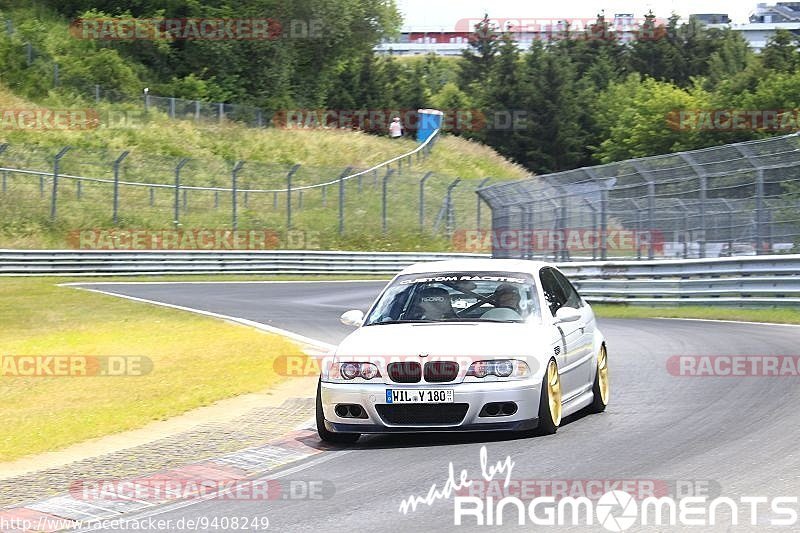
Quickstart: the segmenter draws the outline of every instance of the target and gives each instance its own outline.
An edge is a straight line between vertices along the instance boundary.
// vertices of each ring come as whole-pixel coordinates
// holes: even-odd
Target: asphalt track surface
[[[456,474],[466,468],[471,478],[481,478],[480,451],[485,444],[490,464],[509,457],[514,461],[513,480],[654,480],[662,486],[710,487],[710,497],[721,495],[737,500],[743,496],[800,496],[800,383],[797,377],[679,377],[667,372],[667,360],[674,355],[800,355],[800,327],[675,320],[601,320],[599,324],[608,341],[612,388],[612,402],[604,414],[578,416],[566,421],[555,436],[465,434],[365,437],[355,446],[325,453],[290,467],[287,478],[332,481],[336,495],[321,501],[206,501],[183,507],[151,510],[140,516],[167,519],[211,517],[269,517],[270,531],[335,532],[368,531],[452,531],[454,504],[447,498],[404,515],[399,512],[400,502],[412,495],[424,496],[434,483],[440,488],[448,478],[448,463],[452,461]],[[333,344],[351,331],[338,323],[338,315],[351,308],[366,309],[382,287],[382,282],[342,283],[138,284],[93,285],[97,289],[255,320]],[[768,528],[769,507],[759,506],[759,529]],[[499,529],[542,530],[543,526],[516,526],[511,512],[512,524]],[[596,523],[592,525],[558,530],[606,531]],[[683,528],[635,526],[631,530],[665,531]],[[692,531],[731,530],[726,523]],[[460,530],[488,530],[469,521]],[[734,531],[753,531],[747,521]],[[740,519],[749,521],[749,508],[740,512]],[[798,530],[796,525],[779,531]]]

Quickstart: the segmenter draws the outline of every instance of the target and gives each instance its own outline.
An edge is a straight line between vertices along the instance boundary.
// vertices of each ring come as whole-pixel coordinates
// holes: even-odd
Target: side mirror
[[[347,326],[355,327],[359,327],[363,324],[364,318],[364,313],[360,310],[349,310],[341,315],[340,319],[341,323]]]
[[[571,322],[581,319],[581,314],[579,310],[575,308],[569,307],[562,307],[557,310],[555,317],[555,322],[556,324],[560,323]]]

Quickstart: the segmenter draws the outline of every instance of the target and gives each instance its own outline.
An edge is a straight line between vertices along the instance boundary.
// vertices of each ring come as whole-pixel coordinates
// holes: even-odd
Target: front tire
[[[319,380],[316,397],[316,423],[318,435],[322,441],[332,444],[342,445],[355,443],[360,437],[360,433],[337,433],[329,431],[325,426],[325,421],[321,398],[321,379]]]
[[[606,410],[610,397],[610,387],[607,351],[605,345],[601,345],[600,351],[598,355],[598,360],[597,369],[592,391],[594,398],[592,403],[589,407],[589,411],[593,413],[600,413]]]
[[[539,423],[537,432],[542,435],[546,435],[555,434],[561,422],[562,414],[562,396],[561,391],[560,378],[557,365],[555,360],[551,359],[548,364],[542,383],[539,406]]]

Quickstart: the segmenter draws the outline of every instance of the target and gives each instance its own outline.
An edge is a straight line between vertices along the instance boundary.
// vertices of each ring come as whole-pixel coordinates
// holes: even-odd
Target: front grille
[[[437,361],[426,363],[424,367],[424,376],[426,382],[437,383],[453,381],[457,377],[459,368],[458,363],[450,361]]]
[[[469,404],[463,403],[452,403],[450,404],[409,404],[405,405],[377,404],[376,409],[383,420],[388,424],[403,425],[458,424],[463,420],[468,410]]]
[[[388,374],[392,381],[398,383],[416,383],[420,381],[422,372],[420,364],[416,362],[398,362],[396,363],[390,363],[387,368]]]

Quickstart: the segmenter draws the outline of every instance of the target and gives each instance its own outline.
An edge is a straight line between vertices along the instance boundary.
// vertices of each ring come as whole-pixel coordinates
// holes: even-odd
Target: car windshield
[[[533,277],[528,274],[512,272],[454,272],[445,273],[410,274],[398,277],[383,293],[365,320],[364,326],[408,322],[447,322],[451,321],[488,322],[524,322],[537,315],[536,294]]]

